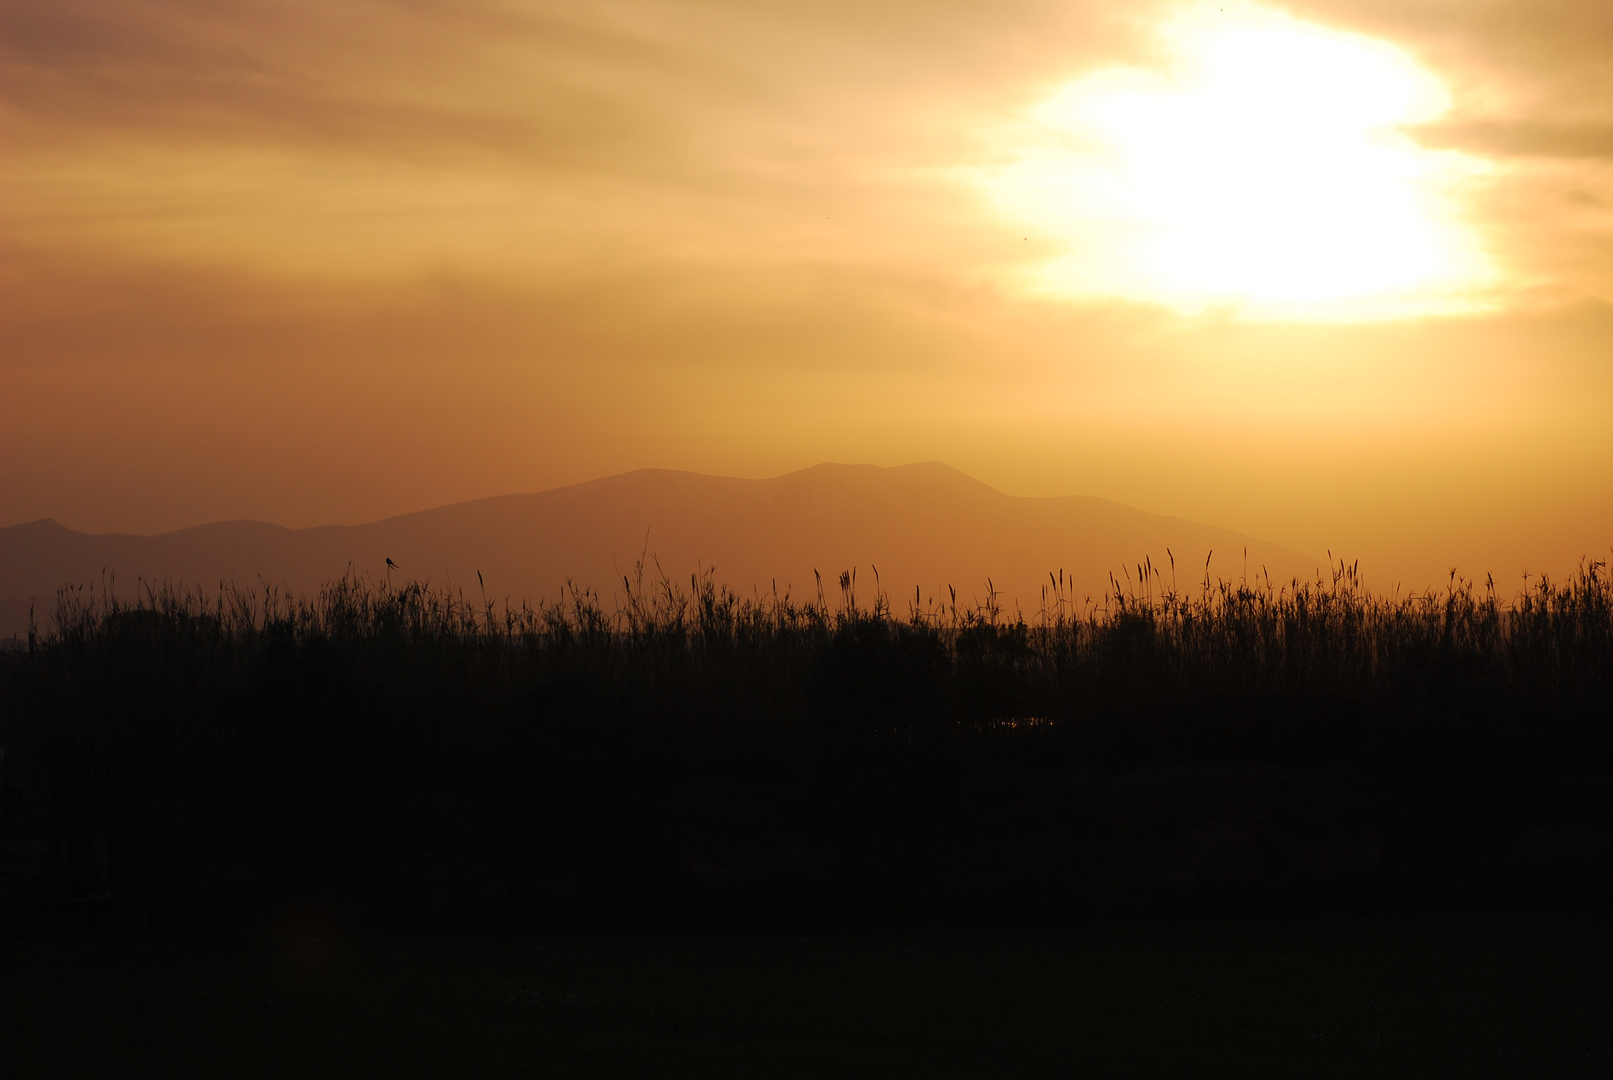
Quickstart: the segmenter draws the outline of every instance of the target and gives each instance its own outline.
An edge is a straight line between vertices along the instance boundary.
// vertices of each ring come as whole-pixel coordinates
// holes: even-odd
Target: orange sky
[[[249,0],[0,0],[0,526],[50,515],[77,529],[155,531],[237,516],[297,525],[352,521],[653,465],[761,477],[824,461],[946,461],[1013,494],[1093,494],[1245,531],[1308,552],[1350,554],[1380,583],[1560,568],[1613,543],[1613,7],[1569,0],[1347,0],[1264,6],[950,0],[880,3]]]

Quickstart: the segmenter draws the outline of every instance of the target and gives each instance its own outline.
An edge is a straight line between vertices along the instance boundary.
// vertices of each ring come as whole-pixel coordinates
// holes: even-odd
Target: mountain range
[[[220,522],[153,536],[79,533],[48,519],[0,529],[0,638],[24,632],[33,602],[45,627],[59,586],[114,581],[121,596],[131,596],[139,579],[211,587],[226,579],[245,586],[273,585],[301,595],[349,572],[382,580],[392,559],[392,577],[451,586],[473,596],[498,600],[555,599],[568,581],[597,591],[608,604],[642,557],[649,576],[686,584],[690,574],[708,570],[737,591],[816,596],[818,572],[832,601],[838,601],[840,572],[856,569],[858,600],[870,601],[876,579],[899,613],[916,594],[925,603],[955,587],[959,604],[980,602],[993,588],[1005,609],[1033,614],[1042,607],[1042,587],[1061,571],[1075,602],[1108,595],[1111,574],[1125,587],[1146,560],[1161,574],[1154,584],[1196,588],[1207,572],[1213,578],[1311,578],[1320,567],[1317,559],[1222,528],[1145,512],[1114,501],[1082,496],[1039,498],[1009,496],[942,463],[895,467],[825,464],[770,479],[742,479],[649,468],[543,492],[486,498],[356,525],[292,529],[255,521]]]

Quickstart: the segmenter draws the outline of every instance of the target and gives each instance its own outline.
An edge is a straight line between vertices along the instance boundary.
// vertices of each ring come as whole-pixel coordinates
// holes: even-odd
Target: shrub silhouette
[[[1065,595],[1055,574],[1036,614],[916,598],[900,616],[879,590],[861,607],[848,572],[838,602],[732,594],[705,575],[683,587],[636,573],[613,608],[581,589],[542,606],[497,604],[419,585],[344,579],[305,599],[227,586],[211,593],[145,585],[131,602],[91,589],[66,589],[36,651],[0,655],[0,730],[17,798],[6,829],[57,838],[109,834],[115,903],[149,922],[311,907],[337,918],[511,920],[555,927],[1065,919],[1087,912],[1372,902],[1600,901],[1613,879],[1613,801],[1606,782],[1613,725],[1613,593],[1602,563],[1587,563],[1567,582],[1540,581],[1510,601],[1454,577],[1443,593],[1376,597],[1342,564],[1327,579],[1278,586],[1204,581],[1191,597],[1162,586],[1152,566],[1096,607]],[[12,890],[9,904],[45,904],[44,893]]]

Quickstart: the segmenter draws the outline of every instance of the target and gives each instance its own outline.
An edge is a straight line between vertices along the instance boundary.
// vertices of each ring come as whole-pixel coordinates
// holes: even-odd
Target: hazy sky
[[[1350,554],[1379,582],[1559,567],[1613,546],[1613,5],[1563,0],[1342,0],[1278,5],[929,0],[918,2],[384,0],[0,0],[0,526],[50,515],[78,529],[154,531],[236,516],[300,525],[361,520],[489,494],[536,490],[647,465],[761,477],[828,460],[885,464],[939,458],[1014,494],[1092,494],[1243,530],[1311,553]]]

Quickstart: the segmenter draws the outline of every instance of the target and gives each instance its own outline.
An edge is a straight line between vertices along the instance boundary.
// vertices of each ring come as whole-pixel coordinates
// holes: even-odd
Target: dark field
[[[1613,933],[1601,917],[1538,914],[1526,920],[1489,916],[1065,929],[1056,931],[853,936],[504,940],[394,937],[350,939],[288,929],[222,946],[43,942],[0,946],[0,1025],[9,1075],[24,1076],[1028,1076],[1603,1077],[1613,1071]]]
[[[838,603],[736,598],[704,582],[630,591],[614,612],[579,594],[552,608],[511,610],[418,589],[339,583],[306,604],[230,590],[214,598],[148,591],[132,604],[71,591],[32,650],[0,654],[0,742],[7,748],[0,820],[6,1054],[36,1072],[203,1073],[897,1074],[1010,1074],[1607,1075],[1613,889],[1613,591],[1595,564],[1507,601],[1454,580],[1446,593],[1390,600],[1367,594],[1342,567],[1332,581],[1282,589],[1206,584],[1188,599],[1149,568],[1097,611],[1052,594],[1029,619],[986,606],[859,604],[849,576]]]
[[[1196,598],[1116,592],[1102,611],[1080,611],[1055,594],[1032,620],[947,604],[895,616],[885,596],[860,606],[848,576],[839,603],[740,599],[697,580],[690,591],[634,585],[616,612],[580,594],[553,608],[501,610],[429,591],[341,582],[306,604],[232,591],[212,600],[148,591],[133,605],[70,592],[33,652],[0,654],[0,744],[7,746],[0,898],[15,924],[49,926],[63,903],[99,905],[122,932],[162,934],[284,910],[314,911],[338,925],[564,931],[857,930],[1057,924],[1094,915],[1194,917],[1606,904],[1613,894],[1613,594],[1596,563],[1565,584],[1543,582],[1509,602],[1455,582],[1447,593],[1388,600],[1365,593],[1342,568],[1332,581],[1277,590],[1205,584]]]

